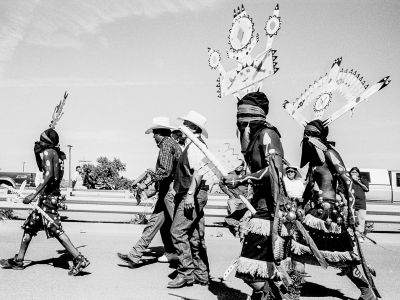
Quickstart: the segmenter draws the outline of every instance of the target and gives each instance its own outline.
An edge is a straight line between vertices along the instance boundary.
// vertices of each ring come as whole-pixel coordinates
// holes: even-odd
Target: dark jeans
[[[170,231],[174,210],[174,194],[172,185],[169,190],[165,192],[160,191],[156,205],[153,212],[148,221],[148,223],[144,229],[141,237],[129,252],[128,256],[129,256],[131,260],[137,263],[141,258],[143,256],[143,252],[146,250],[157,233],[160,229],[161,236],[164,246],[167,257],[170,254],[175,253],[175,249],[171,238]]]
[[[205,243],[205,222],[203,209],[207,203],[208,197],[206,191],[200,190],[195,196],[195,208],[189,212],[184,210],[184,200],[180,197],[176,197],[175,212],[171,230],[172,240],[179,260],[177,269],[178,273],[178,276],[188,279],[196,278],[197,280],[204,281],[208,281],[209,275],[209,266]]]

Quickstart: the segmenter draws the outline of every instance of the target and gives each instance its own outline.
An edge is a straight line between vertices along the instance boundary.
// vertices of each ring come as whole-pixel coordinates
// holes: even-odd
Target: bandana
[[[42,160],[40,156],[40,153],[47,149],[54,149],[57,153],[60,158],[61,159],[65,161],[66,157],[65,153],[61,151],[58,144],[59,144],[59,138],[58,134],[54,129],[50,128],[41,133],[40,137],[40,141],[35,142],[34,149],[35,157],[37,164],[38,167],[40,171],[43,171],[42,164]]]
[[[329,128],[324,126],[322,121],[318,119],[317,119],[308,123],[305,128],[304,133],[307,136],[317,137],[321,139],[321,140],[325,142],[327,138],[329,132]]]
[[[253,92],[245,95],[237,104],[238,109],[237,116],[238,122],[264,121],[265,121],[267,115],[269,111],[269,101],[267,97],[264,93],[260,92]]]
[[[257,138],[264,128],[268,128],[274,130],[280,137],[280,133],[278,132],[277,128],[271,125],[266,121],[266,117],[269,111],[269,101],[266,95],[262,92],[252,92],[245,95],[242,99],[238,101],[237,106],[237,123],[247,123],[245,130],[241,134],[241,143],[242,153],[245,155],[251,152],[257,139]]]
[[[300,167],[304,167],[307,163],[312,161],[315,163],[325,163],[325,153],[330,145],[334,145],[335,142],[327,141],[327,136],[329,132],[329,128],[324,126],[321,120],[316,119],[308,123],[305,128],[304,133],[304,137],[302,143],[302,153]]]

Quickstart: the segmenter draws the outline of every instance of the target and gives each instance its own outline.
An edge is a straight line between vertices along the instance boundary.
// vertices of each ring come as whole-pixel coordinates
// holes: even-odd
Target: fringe
[[[268,262],[252,259],[251,259],[244,257],[239,257],[238,262],[237,272],[240,273],[248,274],[254,277],[258,277],[266,279],[270,279],[274,278],[277,274],[277,270],[276,266],[274,262]]]
[[[281,226],[279,235],[285,237],[289,236],[289,231],[285,224],[283,223],[282,222],[282,226]]]
[[[315,228],[313,229],[321,230],[327,233],[331,233],[340,234],[342,231],[341,226],[334,222],[332,222],[328,230],[325,224],[325,221],[315,217],[313,215],[309,214],[307,215],[306,215],[304,220],[303,223],[310,227]]]
[[[343,252],[333,251],[319,250],[322,255],[327,261],[332,263],[345,262],[359,261],[360,259],[358,255],[352,252],[348,251]],[[309,254],[313,254],[312,253],[309,247],[301,244],[295,241],[292,241],[291,247],[291,251],[297,255]]]
[[[286,255],[285,254],[285,241],[279,236],[277,236],[275,241],[274,244],[273,249],[274,253],[274,257],[276,261],[280,261],[284,259]]]
[[[253,218],[248,221],[244,227],[245,232],[251,232],[260,235],[265,236],[269,236],[270,234],[272,222],[271,220],[266,220],[258,218]]]

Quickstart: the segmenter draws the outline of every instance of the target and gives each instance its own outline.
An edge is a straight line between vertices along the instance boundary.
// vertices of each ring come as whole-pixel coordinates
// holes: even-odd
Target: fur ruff
[[[336,223],[332,222],[329,228],[326,227],[325,222],[325,221],[315,217],[313,215],[309,214],[307,215],[306,215],[304,220],[303,223],[310,227],[315,229],[325,231],[323,232],[329,233],[340,234],[342,231],[341,227]]]

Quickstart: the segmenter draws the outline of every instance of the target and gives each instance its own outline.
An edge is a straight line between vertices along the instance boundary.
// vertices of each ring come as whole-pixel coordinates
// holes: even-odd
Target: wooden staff
[[[55,220],[51,219],[47,213],[35,203],[34,202],[30,202],[29,205],[35,210],[40,213],[41,216],[45,219],[51,224],[54,225],[57,229],[61,228],[53,221]],[[22,193],[25,181],[24,182],[22,186],[21,184],[21,189],[18,191],[13,188],[3,184],[1,186],[5,188],[11,192],[11,193],[16,194],[18,198],[22,199],[23,198]]]

